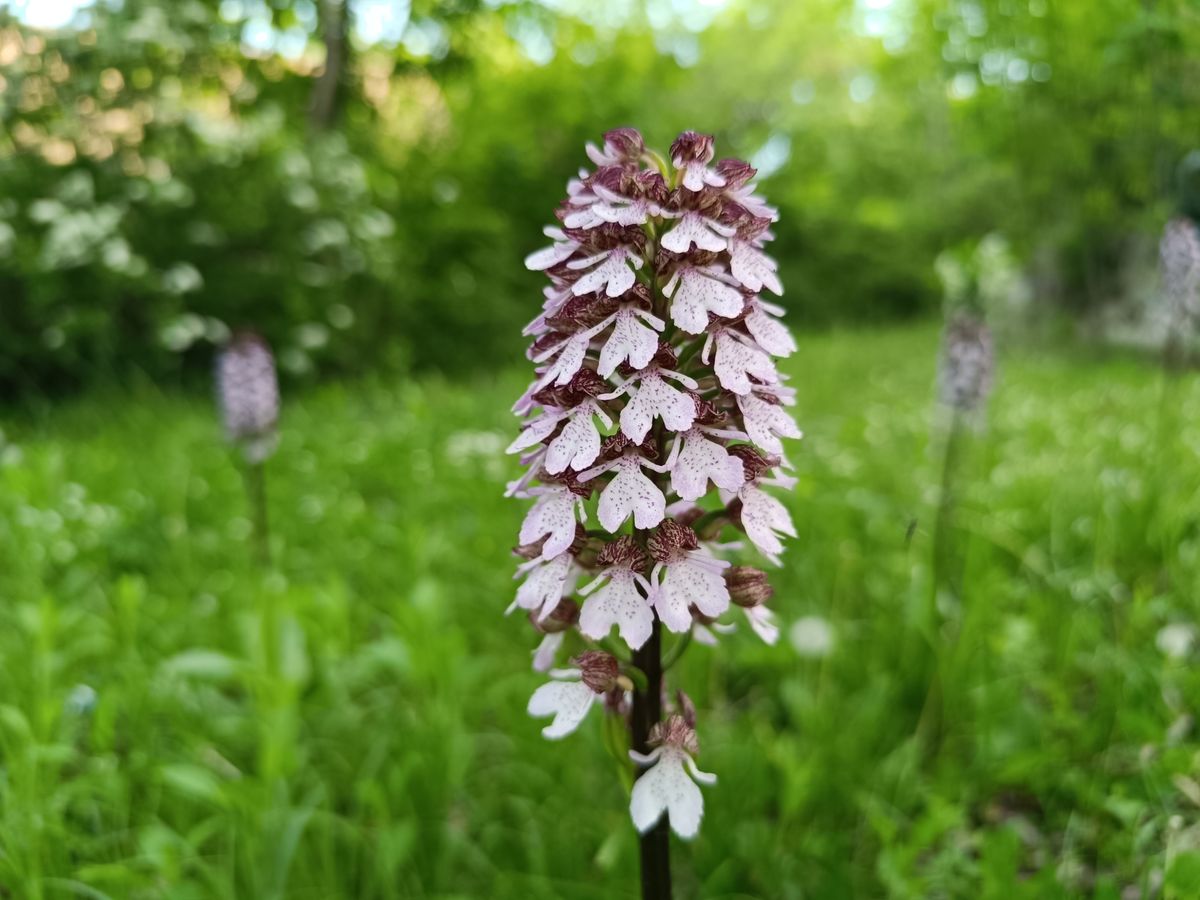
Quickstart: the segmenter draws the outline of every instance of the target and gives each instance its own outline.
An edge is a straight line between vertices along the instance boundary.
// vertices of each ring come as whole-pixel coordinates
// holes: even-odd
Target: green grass
[[[520,369],[459,386],[432,380],[323,388],[287,404],[281,446],[268,471],[276,572],[256,572],[240,478],[203,398],[99,395],[43,417],[7,422],[0,485],[0,896],[19,898],[634,898],[636,841],[596,714],[567,742],[546,743],[523,707],[540,678],[528,669],[535,637],[521,619],[501,616],[513,592],[511,547],[526,504],[500,496],[517,466],[501,452],[516,426],[506,410],[525,382]],[[923,762],[913,738],[933,657],[916,626],[928,597],[941,444],[931,397],[936,329],[810,337],[790,362],[805,439],[790,452],[800,481],[789,502],[798,526],[773,601],[785,625],[806,614],[826,618],[837,640],[822,660],[759,644],[744,628],[716,650],[694,647],[674,674],[700,708],[701,767],[718,774],[699,839],[673,847],[679,898],[1135,897],[1162,881],[1167,898],[1200,896],[1195,652],[1170,658],[1155,645],[1163,626],[1194,623],[1200,564],[1200,380],[1187,375],[1161,401],[1160,375],[1147,363],[1030,351],[1003,356],[988,431],[970,443],[957,536],[964,567],[962,597],[944,597],[939,663],[945,682],[946,733],[939,754]]]

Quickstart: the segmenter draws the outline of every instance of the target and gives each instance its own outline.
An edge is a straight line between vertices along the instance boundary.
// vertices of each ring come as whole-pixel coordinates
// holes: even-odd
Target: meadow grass
[[[502,452],[517,427],[507,410],[526,378],[519,370],[459,385],[432,378],[324,387],[286,400],[281,445],[267,469],[275,569],[257,569],[239,473],[205,397],[99,394],[50,413],[9,418],[0,470],[0,896],[19,898],[634,898],[637,841],[595,715],[567,742],[547,743],[523,708],[540,678],[528,668],[536,637],[521,618],[501,616],[513,594],[511,546],[526,504],[501,497],[518,466]],[[1200,560],[1200,380],[1189,374],[1164,389],[1159,371],[1146,362],[1042,351],[1002,352],[988,430],[968,440],[955,527],[962,591],[938,595],[938,634],[919,628],[933,595],[930,566],[944,431],[932,403],[937,328],[809,336],[789,362],[805,439],[789,451],[800,483],[788,501],[799,530],[774,581],[785,638],[767,648],[743,627],[717,650],[693,646],[681,664],[700,713],[701,768],[718,773],[699,838],[673,847],[679,898],[1076,897],[1200,896],[1194,624]],[[943,677],[944,731],[936,753],[926,759],[914,737],[933,670]],[[827,656],[797,653],[786,628],[805,615],[825,619],[835,639]]]

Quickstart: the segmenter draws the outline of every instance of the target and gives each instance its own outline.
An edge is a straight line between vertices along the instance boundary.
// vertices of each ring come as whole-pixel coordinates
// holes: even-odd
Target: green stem
[[[256,561],[265,568],[270,565],[270,547],[268,509],[265,478],[265,468],[262,461],[248,464],[243,469],[245,487],[253,521],[254,542]]]

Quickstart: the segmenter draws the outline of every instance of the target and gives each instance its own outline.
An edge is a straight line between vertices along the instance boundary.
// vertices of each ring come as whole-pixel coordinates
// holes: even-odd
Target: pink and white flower
[[[759,638],[769,645],[773,645],[777,642],[779,635],[779,630],[774,613],[766,607],[762,605],[743,609],[751,628]]]
[[[784,450],[779,437],[800,439],[802,433],[792,418],[780,403],[763,399],[756,390],[736,397],[749,438],[756,444],[771,453],[780,453]]]
[[[783,546],[778,535],[797,537],[797,532],[786,507],[776,498],[766,493],[758,482],[748,482],[737,492],[742,504],[740,519],[746,534],[759,550],[771,560],[777,563],[777,555],[782,553]]]
[[[541,733],[549,739],[559,739],[574,731],[583,720],[595,701],[617,685],[619,677],[619,667],[616,659],[609,654],[598,651],[588,651],[573,659],[574,668],[552,671],[551,676],[554,680],[538,688],[531,697],[527,710],[530,715],[537,717],[554,716],[553,720]]]
[[[672,145],[671,150],[672,163],[682,176],[679,183],[686,189],[694,193],[700,191],[706,186],[722,187],[726,184],[725,179],[718,173],[707,167],[714,155],[713,142],[711,136],[689,131],[681,134]]]
[[[637,130],[632,128],[619,128],[605,132],[603,148],[598,148],[590,141],[586,146],[585,151],[591,161],[598,166],[625,165],[635,165],[645,150],[643,138]]]
[[[728,562],[717,559],[699,545],[696,535],[691,529],[669,519],[656,533],[651,542],[651,550],[657,561],[651,572],[650,581],[653,586],[652,600],[659,618],[668,629],[674,632],[686,632],[693,626],[690,608],[694,605],[706,618],[715,619],[729,608],[730,596],[723,574],[730,566]]]
[[[513,578],[528,575],[518,590],[513,605],[508,609],[520,608],[537,612],[538,619],[544,619],[552,613],[561,601],[571,567],[571,555],[565,552],[549,560],[542,557],[528,561],[519,567]]]
[[[659,346],[658,332],[664,331],[665,321],[638,307],[626,305],[613,314],[614,328],[600,354],[597,371],[603,378],[609,378],[620,364],[627,361],[635,369],[645,368],[653,358]]]
[[[526,257],[527,267],[547,273],[541,312],[525,327],[535,377],[513,408],[523,425],[509,449],[527,470],[507,486],[506,494],[533,500],[520,531],[518,586],[509,611],[523,609],[540,637],[532,667],[551,676],[530,698],[529,713],[552,718],[542,732],[553,740],[575,731],[599,698],[606,714],[622,718],[639,691],[610,654],[594,649],[574,658],[569,669],[555,668],[572,629],[590,641],[607,641],[613,629],[634,652],[640,690],[668,696],[670,687],[649,660],[666,629],[669,652],[735,632],[730,606],[741,608],[751,630],[768,643],[778,639],[765,572],[724,561],[752,544],[774,563],[786,537],[798,533],[784,503],[768,491],[793,487],[781,438],[801,436],[788,411],[796,396],[772,358],[795,354],[797,344],[779,318],[783,310],[759,297],[760,292],[783,293],[776,264],[763,250],[778,214],[753,192],[754,169],[738,159],[714,164],[712,137],[685,131],[670,147],[670,166],[631,129],[617,129],[587,153],[598,168],[571,179],[557,215],[562,225],[545,229],[553,244]],[[643,718],[630,719],[634,759],[644,767],[633,788],[629,809],[637,829],[645,831],[667,814],[672,828],[685,839],[697,833],[704,805],[698,784],[714,780],[696,768],[695,707],[680,699],[680,712],[647,732]],[[595,495],[597,523],[587,529],[585,501]]]
[[[639,649],[651,635],[654,618],[649,598],[653,586],[637,569],[644,564],[644,556],[628,536],[607,545],[601,556],[601,561],[609,564],[594,581],[580,590],[579,595],[587,598],[580,612],[579,628],[584,635],[596,641],[606,637],[614,624],[618,629],[619,635],[631,649]]]

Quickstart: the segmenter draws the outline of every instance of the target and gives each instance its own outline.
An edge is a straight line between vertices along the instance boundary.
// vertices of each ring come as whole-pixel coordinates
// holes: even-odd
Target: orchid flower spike
[[[532,381],[513,407],[522,424],[509,449],[526,469],[509,484],[507,494],[532,501],[520,530],[516,589],[508,611],[523,610],[538,637],[532,668],[549,676],[528,701],[531,716],[550,719],[542,734],[556,740],[576,731],[594,705],[628,725],[630,756],[641,767],[629,804],[633,823],[643,832],[665,815],[682,838],[696,835],[704,808],[698,785],[716,780],[695,768],[696,724],[694,707],[655,726],[626,719],[632,700],[665,691],[659,666],[644,668],[648,653],[661,657],[663,641],[672,660],[692,642],[711,645],[743,616],[751,631],[770,644],[777,636],[766,573],[755,567],[731,564],[730,554],[743,551],[776,563],[787,538],[797,534],[785,496],[795,483],[783,456],[783,440],[802,436],[790,412],[796,394],[776,361],[796,354],[797,344],[782,321],[779,267],[766,251],[778,213],[755,193],[754,168],[739,160],[717,159],[712,136],[684,131],[665,154],[649,149],[636,129],[611,130],[585,151],[593,166],[571,179],[543,249],[531,246],[526,266],[548,277],[540,308],[526,327]]]

